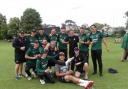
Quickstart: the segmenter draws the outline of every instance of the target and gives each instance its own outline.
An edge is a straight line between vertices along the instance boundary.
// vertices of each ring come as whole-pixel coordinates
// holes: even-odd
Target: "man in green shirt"
[[[25,70],[27,79],[30,80],[31,80],[31,76],[30,69],[34,70],[33,71],[34,76],[36,73],[35,69],[36,67],[36,61],[39,56],[40,58],[40,54],[44,51],[42,47],[39,47],[39,45],[38,41],[35,41],[32,48],[31,46],[27,51],[25,55],[25,57],[27,60]]]
[[[50,41],[54,41],[57,42],[58,40],[58,36],[56,32],[56,29],[54,28],[53,27],[49,36],[50,37]]]
[[[67,47],[68,41],[67,37],[68,39],[68,34],[66,33],[66,29],[67,28],[63,27],[62,26],[60,34],[58,36],[58,44],[59,52],[64,52],[65,54],[66,59],[65,57],[66,60],[67,58]]]
[[[83,27],[81,27],[80,30],[79,43],[80,54],[82,57],[83,59],[84,57],[84,61],[85,59],[88,64],[89,54],[89,37],[85,32]]]
[[[93,65],[94,70],[93,74],[94,76],[97,72],[97,62],[98,60],[99,70],[99,75],[102,76],[104,75],[102,73],[103,71],[102,56],[102,41],[103,41],[108,51],[107,45],[104,39],[103,38],[103,34],[101,32],[97,31],[97,29],[95,25],[91,25],[91,32],[89,36],[91,47],[91,54]]]
[[[40,79],[40,83],[43,84],[45,84],[46,80],[51,83],[54,83],[54,81],[52,77],[51,76],[50,70],[49,70],[47,66],[48,64],[49,59],[50,61],[50,57],[47,57],[47,55],[48,51],[44,51],[41,57],[41,58],[38,59],[36,63],[36,67],[37,75],[38,75]]]
[[[43,28],[41,27],[42,28],[38,28],[37,38],[38,38],[40,45],[42,45],[42,41],[45,40],[47,40],[47,42],[50,42],[50,40],[49,36],[45,33]]]
[[[128,32],[127,30],[125,35],[124,35],[121,47],[122,48],[124,49],[123,56],[121,60],[122,61],[123,61],[127,60],[128,54]]]
[[[33,47],[33,45],[35,41],[39,41],[38,40],[37,38],[36,35],[37,34],[35,29],[34,28],[31,32],[31,35],[27,37],[26,46],[27,49],[30,49],[28,48]]]

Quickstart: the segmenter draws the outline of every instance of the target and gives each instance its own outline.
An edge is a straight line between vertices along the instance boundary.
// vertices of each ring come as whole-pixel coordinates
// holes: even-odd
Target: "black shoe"
[[[92,75],[96,75],[98,73],[94,72],[93,71]]]

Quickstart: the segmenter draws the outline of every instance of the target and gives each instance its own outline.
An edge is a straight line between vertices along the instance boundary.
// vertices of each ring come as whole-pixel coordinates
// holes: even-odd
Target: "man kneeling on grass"
[[[25,68],[26,75],[25,75],[29,81],[30,80],[32,79],[32,74],[34,78],[35,76],[36,78],[36,71],[35,70],[36,66],[36,62],[38,58],[39,56],[40,58],[40,55],[43,51],[44,49],[40,47],[39,48],[39,44],[38,41],[35,41],[32,48],[31,46],[27,51],[25,55],[25,57],[27,60]],[[30,71],[32,68],[32,72]]]
[[[58,61],[55,59],[53,59],[57,56],[48,56],[48,50],[45,50],[43,53],[43,55],[42,53],[40,59],[39,57],[36,63],[36,67],[37,75],[38,75],[40,79],[40,83],[43,84],[45,84],[45,82],[51,83],[55,83],[54,82],[53,78],[50,72],[50,69],[48,67],[48,61],[51,60],[56,64],[62,65],[65,66],[63,65],[68,65],[69,63],[70,62],[71,62],[73,58],[68,59],[66,62],[62,62]]]
[[[73,71],[68,69],[70,68],[67,66],[57,64],[55,65],[56,69],[55,67],[56,71],[56,75],[58,79],[62,82],[72,82],[76,84],[85,88],[86,89],[90,89],[93,85],[94,81],[83,80],[79,78],[77,78],[74,76],[73,75]],[[60,52],[59,55],[59,60],[60,62],[64,62],[65,56],[66,55],[62,52]]]

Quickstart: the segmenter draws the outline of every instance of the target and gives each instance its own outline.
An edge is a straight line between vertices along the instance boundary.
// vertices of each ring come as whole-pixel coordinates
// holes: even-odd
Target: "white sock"
[[[77,85],[81,86],[84,86],[84,83],[80,83]]]
[[[79,81],[79,85],[82,86],[84,86],[84,80],[80,79]]]
[[[81,79],[79,81],[80,83],[84,83],[86,81]]]
[[[88,83],[88,81],[80,79],[79,81],[79,85],[82,86],[86,86]]]

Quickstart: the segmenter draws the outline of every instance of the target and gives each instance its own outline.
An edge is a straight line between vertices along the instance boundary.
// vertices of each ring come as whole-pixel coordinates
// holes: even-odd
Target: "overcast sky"
[[[0,11],[4,16],[5,14],[8,21],[12,17],[20,17],[23,13],[23,11],[27,8],[33,8],[37,10],[40,14],[43,20],[43,23],[58,25],[60,26],[66,19],[71,19],[77,23],[79,25],[86,23],[90,25],[96,22],[102,23],[106,23],[112,26],[125,26],[126,19],[124,14],[127,10],[128,12],[128,5],[127,0],[0,0]]]

